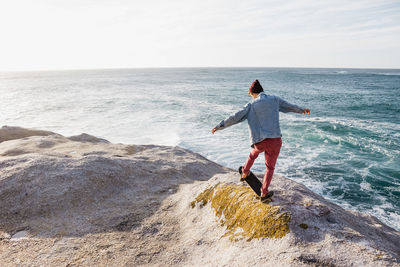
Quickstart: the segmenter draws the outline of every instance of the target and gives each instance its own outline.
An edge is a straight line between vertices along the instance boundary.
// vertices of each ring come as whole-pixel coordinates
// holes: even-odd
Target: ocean
[[[275,172],[301,183],[317,193],[345,208],[372,214],[391,227],[400,230],[400,70],[376,69],[261,68],[161,68],[157,69],[129,69],[17,72],[0,73],[0,125],[19,126],[53,131],[67,136],[79,134],[83,132],[104,138],[114,143],[176,145],[192,150],[222,165],[236,169],[245,162],[250,151],[247,123],[243,122],[212,135],[211,129],[230,114],[238,110],[251,100],[247,92],[252,80],[259,79],[266,93],[279,96],[287,101],[311,109],[311,116],[292,113],[280,113],[283,144]],[[256,160],[252,170],[256,172],[264,172],[263,155]]]

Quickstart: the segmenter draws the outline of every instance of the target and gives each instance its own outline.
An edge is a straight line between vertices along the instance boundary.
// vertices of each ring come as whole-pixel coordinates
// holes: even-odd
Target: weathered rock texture
[[[212,162],[197,154],[178,147],[142,146],[116,144],[85,134],[68,138],[54,133],[13,127],[2,127],[0,131],[0,266],[136,266],[140,265],[157,266],[250,266],[254,265],[269,266],[400,266],[400,234],[370,215],[347,211],[315,194],[302,185],[275,174],[271,187],[276,193],[270,204],[261,204],[239,180],[238,173]]]

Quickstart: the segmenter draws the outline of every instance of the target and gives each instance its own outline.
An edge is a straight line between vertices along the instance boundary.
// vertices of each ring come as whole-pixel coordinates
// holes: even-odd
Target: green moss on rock
[[[254,238],[261,238],[265,237],[272,238],[281,238],[290,232],[289,226],[290,216],[287,212],[282,212],[279,206],[275,206],[263,203],[256,199],[253,191],[247,186],[226,184],[224,185],[219,184],[208,188],[198,195],[191,204],[193,209],[198,202],[201,208],[210,202],[212,208],[220,219],[222,225],[227,227],[227,231],[225,236],[229,236],[231,241],[237,240],[243,238],[250,240]]]

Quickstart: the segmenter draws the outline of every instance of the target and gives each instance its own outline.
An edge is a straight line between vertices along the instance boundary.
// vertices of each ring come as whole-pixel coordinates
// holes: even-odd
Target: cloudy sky
[[[153,67],[208,67],[237,66],[260,67],[323,67],[400,68],[400,0],[326,0],[322,1],[296,0],[279,1],[271,0],[196,0],[63,0],[0,0],[0,71],[62,69]]]

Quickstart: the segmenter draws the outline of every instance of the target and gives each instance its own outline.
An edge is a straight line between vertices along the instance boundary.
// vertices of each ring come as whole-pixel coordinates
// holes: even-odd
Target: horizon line
[[[55,71],[53,72],[68,71],[80,71],[103,70],[118,70],[141,69],[223,69],[223,68],[227,69],[231,68],[232,69],[252,69],[250,68],[257,69],[269,68],[282,69],[339,69],[370,70],[400,70],[400,68],[380,67],[300,67],[278,66],[280,67],[274,66],[205,66],[167,67],[112,67],[90,68],[81,68],[49,69],[11,70],[0,70],[0,73],[13,73],[36,72],[50,72]]]

